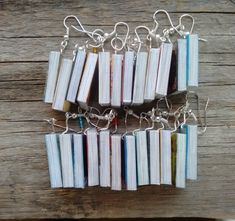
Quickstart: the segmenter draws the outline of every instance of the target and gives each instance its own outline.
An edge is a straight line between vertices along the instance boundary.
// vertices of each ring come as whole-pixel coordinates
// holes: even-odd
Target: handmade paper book
[[[79,50],[76,55],[75,64],[74,62],[73,69],[69,86],[67,96],[67,100],[72,103],[75,103],[76,101],[77,96],[80,83],[86,58],[86,53],[85,51],[81,51]]]
[[[48,67],[48,71],[46,84],[45,88],[44,101],[46,103],[53,103],[54,95],[56,87],[57,80],[59,71],[60,63],[60,54],[61,56],[60,52],[56,51],[51,51],[49,55]]]
[[[133,190],[131,191],[137,190],[137,183],[136,164],[136,149],[135,136],[133,135],[126,135],[124,138],[125,159],[125,173],[126,189],[129,190]]]
[[[59,135],[51,133],[53,134],[49,134],[45,135],[46,146],[47,150],[48,163],[49,171],[50,178],[51,188],[58,188],[63,186],[62,179],[61,168],[60,157],[60,153],[58,140],[58,136]]]
[[[55,92],[54,100],[52,106],[53,109],[60,111],[64,111],[64,112],[68,111],[70,107],[70,103],[67,101],[66,100],[67,93],[70,80],[71,73],[72,69],[73,61],[70,59],[64,59],[66,58],[62,59],[57,84]]]
[[[98,145],[97,130],[94,128],[89,128],[87,131],[87,155],[88,179],[88,186],[94,186],[99,185],[99,173],[98,154]]]
[[[99,132],[99,154],[100,162],[99,166],[100,172],[100,186],[103,187],[110,187],[110,175],[111,177],[110,170],[110,148],[111,150],[110,143],[110,131],[108,130],[104,130]]]
[[[73,165],[72,146],[72,134],[62,134],[60,135],[59,136],[60,146],[60,150],[61,156],[60,154],[61,159],[62,173],[63,183],[63,187],[65,188],[74,187],[74,180],[73,169]]]

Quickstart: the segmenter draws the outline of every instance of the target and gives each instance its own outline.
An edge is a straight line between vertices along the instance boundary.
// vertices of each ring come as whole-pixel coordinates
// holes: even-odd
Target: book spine
[[[84,171],[83,146],[83,135],[81,134],[73,134],[73,159],[74,177],[74,184],[75,188],[85,188]]]
[[[111,74],[111,106],[116,107],[120,107],[121,105],[121,98],[122,74],[122,65],[123,55],[119,54],[113,54],[112,57]]]
[[[198,39],[198,35],[196,34],[190,34],[186,36],[187,42],[187,72],[188,82],[187,80],[188,87],[198,87],[198,74],[199,58],[199,54]]]
[[[99,174],[98,155],[98,146],[97,131],[95,128],[91,128],[87,130],[87,152],[88,170],[88,186],[94,186],[99,185]]]
[[[160,150],[161,156],[160,154],[161,162],[161,184],[165,184],[170,185],[172,184],[171,163],[171,131],[169,130],[161,130],[160,135]]]
[[[136,166],[136,152],[135,137],[132,135],[126,135],[124,139],[125,143],[125,160],[126,180],[126,184],[127,190],[133,191],[137,190],[137,185]]]
[[[45,137],[46,146],[47,150],[48,164],[50,179],[51,188],[59,188],[63,186],[62,181],[61,169],[60,160],[60,154],[57,136],[56,134],[46,134]]]
[[[159,97],[166,96],[167,94],[168,85],[169,77],[171,62],[173,46],[172,43],[162,43],[162,44],[160,48],[160,55],[159,64],[157,81],[156,88],[156,96]]]
[[[159,130],[150,130],[149,133],[149,157],[150,163],[149,161],[150,169],[150,184],[160,185],[160,160],[159,137]]]
[[[122,186],[121,171],[121,136],[119,135],[112,135],[111,138],[111,162],[112,167],[111,171],[112,175],[112,182],[111,189],[114,190],[121,190]]]
[[[97,62],[98,58],[98,54],[89,52],[87,56],[87,57],[81,81],[78,92],[77,100],[81,106],[87,107],[88,99],[90,92],[92,83],[94,75]]]
[[[136,145],[137,159],[137,163],[138,185],[148,185],[149,183],[149,176],[148,163],[147,144],[147,136],[146,131],[137,131],[136,134]]]
[[[76,57],[75,62],[73,68],[73,69],[69,86],[67,96],[67,100],[72,103],[75,103],[79,87],[80,82],[82,75],[83,70],[86,57],[86,52],[84,51],[78,51]]]
[[[52,108],[59,111],[63,111],[65,112],[69,110],[69,102],[65,100],[66,98],[68,88],[70,79],[73,62],[71,59],[62,59],[61,64],[60,70],[55,93],[54,99],[53,103]]]
[[[126,51],[124,57],[124,61],[123,78],[123,84],[122,89],[123,87],[122,93],[123,91],[122,97],[122,101],[124,105],[126,105],[131,104],[132,100],[133,81],[134,60],[134,52],[132,51]]]
[[[135,105],[140,105],[144,103],[144,96],[145,82],[147,66],[148,57],[148,53],[146,52],[138,52],[137,55],[136,60],[136,64],[134,77],[133,96],[132,104]]]
[[[197,136],[198,130],[197,125],[187,125],[187,157],[187,167],[186,165],[187,171],[186,170],[187,175],[187,179],[194,180],[198,179],[197,178]]]
[[[187,72],[187,64],[186,66],[187,60],[187,40],[185,39],[178,39],[177,42],[177,90],[180,91],[186,91],[187,89],[187,78],[186,80]]]
[[[98,64],[99,70],[99,83],[98,88],[99,92],[98,101],[99,99],[99,104],[103,106],[107,106],[110,105],[110,52],[99,52],[99,66]]]
[[[74,187],[74,182],[73,167],[72,148],[72,135],[70,134],[61,134],[60,136],[59,134],[60,147],[61,159],[62,173],[63,183],[63,187],[67,188],[72,187]]]
[[[181,133],[177,133],[177,145],[176,162],[176,187],[179,188],[185,188],[186,184],[185,179],[185,173],[186,155],[186,134]]]
[[[108,130],[104,130],[106,131],[101,131],[99,135],[99,147],[100,165],[100,186],[103,187],[110,187],[110,175],[111,177],[110,170],[110,131]]]
[[[148,102],[154,100],[155,98],[155,94],[157,79],[158,69],[160,52],[160,48],[151,48],[149,52],[148,62],[146,80],[145,87],[145,91],[144,100]]]
[[[54,95],[57,81],[59,69],[60,63],[60,52],[55,51],[51,51],[49,55],[48,67],[48,71],[46,83],[44,97],[44,102],[47,103],[53,103]]]

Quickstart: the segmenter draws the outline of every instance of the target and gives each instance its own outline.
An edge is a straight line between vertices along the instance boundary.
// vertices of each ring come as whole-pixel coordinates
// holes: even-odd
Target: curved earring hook
[[[72,27],[78,31],[85,33],[90,37],[92,38],[92,37],[89,32],[86,31],[84,27],[80,21],[77,16],[73,15],[69,15],[64,18],[64,22],[63,23],[65,28],[67,28],[65,29],[69,31],[69,27],[66,23],[67,20],[70,19],[75,19],[81,28],[81,29],[78,28],[73,25],[70,26]]]
[[[203,127],[202,120],[199,112],[198,116],[199,120],[199,121],[201,128],[204,128],[200,130],[200,134],[204,134],[206,132],[207,128],[207,110],[209,103],[209,98],[208,96],[207,101],[205,107],[203,111],[204,111],[204,125]]]
[[[169,14],[166,10],[160,9],[156,11],[155,12],[153,15],[153,19],[155,23],[159,26],[159,23],[157,22],[156,15],[159,13],[164,13],[167,17],[171,27],[170,29],[164,29],[163,32],[163,36],[155,36],[158,38],[162,41],[166,41],[166,38],[170,43],[171,41],[169,37],[170,36],[168,35],[173,33],[175,28],[171,18]]]
[[[166,10],[160,9],[156,11],[155,12],[153,15],[153,19],[154,21],[157,25],[158,27],[159,25],[158,21],[157,23],[156,15],[159,13],[164,13],[167,17],[172,28],[174,28],[174,27],[173,23],[169,14]]]
[[[179,24],[177,26],[173,27],[174,29],[179,35],[184,37],[187,33],[192,34],[194,27],[195,21],[193,16],[189,14],[184,14],[180,16],[179,20]],[[182,23],[182,19],[186,17],[188,17],[192,20],[192,24],[189,32],[182,31],[184,30],[184,25]],[[179,29],[181,30],[178,30]]]
[[[135,29],[135,33],[137,38],[137,43],[139,44],[138,47],[138,51],[136,52],[139,52],[143,43],[140,38],[137,30],[142,29],[143,29],[147,30],[148,34],[147,36],[148,36],[149,36],[151,31],[150,30],[147,26],[141,25],[139,27],[138,25]],[[146,38],[147,40],[148,38],[146,36]],[[150,37],[151,39],[151,36]]]
[[[68,25],[66,23],[67,20],[70,19],[75,19],[78,24],[81,28],[79,28],[73,25],[70,26],[77,31],[82,32],[80,33],[84,33],[90,37],[97,45],[92,45],[90,44],[91,47],[99,47],[100,41],[102,41],[103,37],[97,32],[101,30],[103,32],[101,29],[95,29],[93,32],[91,31],[86,30],[80,21],[77,16],[73,15],[69,15],[64,18],[64,23],[63,21],[64,26],[66,29],[66,33],[69,34],[69,29],[70,29]]]
[[[66,112],[65,117],[66,115],[66,121],[65,122],[66,126],[65,127],[65,131],[61,134],[65,134],[69,131],[69,127],[68,122],[70,118],[71,118],[70,113]]]
[[[182,23],[182,19],[185,17],[187,17],[191,18],[192,22],[192,23],[190,31],[190,35],[191,34],[194,28],[195,21],[193,16],[189,14],[184,14],[180,16],[179,20],[179,24],[181,27]]]
[[[112,38],[111,43],[111,45],[115,51],[121,51],[124,47],[126,45],[129,34],[129,25],[127,23],[123,22],[117,22],[114,27],[113,33],[112,31],[110,34],[107,35],[106,33],[105,39],[104,41],[116,34],[116,37]],[[127,30],[124,40],[123,40],[119,37],[117,37],[117,27],[119,26],[125,26]],[[117,39],[121,41],[122,45],[119,49],[113,42],[116,41],[114,40]]]

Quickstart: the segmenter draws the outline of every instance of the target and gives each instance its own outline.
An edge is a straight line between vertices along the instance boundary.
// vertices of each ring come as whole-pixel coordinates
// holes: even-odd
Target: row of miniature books
[[[81,107],[86,108],[88,104],[93,80],[96,73],[96,68],[98,65],[98,101],[100,105],[118,107],[122,105],[139,105],[174,92],[182,92],[194,87],[198,86],[198,34],[190,34],[184,39],[177,39],[177,49],[173,51],[173,44],[164,42],[159,48],[152,48],[147,52],[141,51],[136,53],[133,51],[127,51],[123,53],[118,53],[112,54],[107,51],[102,51],[97,54],[92,52],[78,51],[74,61],[66,58],[62,58],[60,52],[52,51],[49,57],[49,67],[44,101],[47,103],[52,103],[52,108],[61,111],[68,111],[71,103],[78,103]]]
[[[149,185],[174,185],[178,188],[185,188],[187,179],[197,180],[197,125],[185,125],[182,131],[173,133],[169,130],[141,130],[134,133],[136,134],[127,134],[123,137],[119,134],[111,134],[109,130],[105,130],[98,133],[95,128],[88,129],[86,135],[80,134],[46,134],[46,141],[51,188],[83,188],[86,186],[92,186],[111,187],[112,190],[121,190],[123,189],[135,191],[138,186]]]

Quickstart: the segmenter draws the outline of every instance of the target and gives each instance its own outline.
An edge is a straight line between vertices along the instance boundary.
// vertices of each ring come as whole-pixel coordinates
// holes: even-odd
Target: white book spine
[[[187,179],[194,180],[198,179],[197,178],[197,136],[198,130],[197,125],[187,125],[187,151],[186,149],[187,156],[186,154],[187,164],[186,168],[187,170]]]
[[[51,51],[49,55],[48,67],[48,71],[46,85],[45,89],[44,102],[47,103],[53,103],[54,96],[58,75],[60,63],[60,52],[55,51]]]
[[[137,183],[136,164],[136,150],[135,137],[132,135],[126,135],[124,139],[125,145],[124,144],[125,152],[125,172],[126,186],[127,190],[133,191],[137,190]]]
[[[186,134],[178,133],[177,134],[177,139],[176,137],[177,142],[176,163],[176,187],[179,188],[185,188],[186,183],[185,180],[185,176],[186,156]]]
[[[111,106],[116,107],[120,107],[121,105],[121,97],[122,75],[122,65],[123,55],[119,54],[113,54],[112,56],[111,73]]]
[[[161,165],[161,184],[165,184],[170,185],[172,184],[172,180],[171,165],[171,131],[169,130],[161,130],[160,133],[160,149],[161,155],[160,153]]]
[[[106,106],[110,105],[110,64],[110,52],[99,52],[99,66],[98,64],[99,70],[99,82],[98,88],[99,92],[98,101],[99,99],[99,104],[103,106]]]
[[[98,146],[97,131],[95,128],[91,128],[87,130],[87,152],[88,158],[87,156],[88,162],[88,186],[94,186],[99,185],[99,174],[98,155]]]
[[[149,133],[149,156],[150,164],[149,162],[150,168],[150,184],[160,185],[160,155],[159,138],[159,130],[150,130]]]
[[[177,55],[177,91],[186,91],[187,89],[187,53],[187,43],[186,39],[178,39],[177,42],[177,48],[178,46]]]
[[[73,68],[73,69],[69,86],[67,96],[67,100],[72,103],[75,103],[79,87],[80,82],[82,75],[83,70],[86,57],[86,52],[84,51],[80,51],[80,49],[77,53],[75,61]]]
[[[89,52],[87,57],[83,73],[81,81],[78,92],[77,100],[82,107],[86,107],[87,105],[88,100],[91,88],[92,82],[94,75],[98,57],[98,54]]]
[[[149,177],[148,160],[147,141],[147,136],[146,131],[138,131],[134,134],[136,134],[136,143],[137,161],[137,165],[138,185],[148,185],[149,183]]]
[[[169,77],[171,62],[172,53],[173,47],[172,43],[162,43],[161,47],[160,48],[160,55],[159,64],[157,81],[156,88],[156,96],[159,97],[166,96],[167,94],[168,87]]]
[[[112,175],[112,180],[111,189],[114,190],[121,190],[122,186],[121,169],[121,135],[117,135],[117,134],[111,136],[111,157]]]
[[[132,100],[133,79],[134,63],[134,52],[132,51],[126,51],[124,57],[124,63],[123,74],[123,78],[122,101],[124,105],[128,105],[131,104]]]
[[[160,48],[151,48],[149,52],[148,62],[146,79],[145,86],[145,91],[144,100],[149,102],[155,99],[155,94],[157,79],[158,69],[160,53]]]
[[[188,79],[188,87],[198,87],[198,75],[199,57],[199,52],[198,39],[198,35],[196,34],[189,34],[191,35],[187,35],[186,40],[187,38],[187,65],[188,71],[187,75]]]
[[[67,101],[65,100],[66,98],[68,88],[70,79],[73,62],[71,59],[62,59],[57,84],[54,99],[52,107],[53,109],[61,111],[68,111],[69,106]]]
[[[100,131],[99,138],[99,147],[100,165],[100,186],[103,187],[110,187],[110,175],[111,177],[110,170],[110,131],[108,130],[103,130],[105,131]]]
[[[72,135],[70,134],[61,134],[60,136],[59,134],[60,147],[61,159],[62,173],[63,183],[63,187],[67,188],[72,187],[74,187],[74,181],[73,170],[73,166],[72,147]]]
[[[133,95],[133,99],[132,104],[135,105],[140,105],[144,103],[144,98],[145,82],[147,65],[148,57],[148,53],[146,52],[138,52],[136,58],[136,64],[134,78]]]
[[[63,186],[62,182],[62,178],[60,160],[60,154],[58,142],[56,134],[46,134],[45,137],[47,152],[48,162],[49,172],[50,178],[51,188],[59,188]]]
[[[73,134],[73,159],[74,177],[74,184],[75,188],[84,188],[85,186],[84,174],[84,170],[83,145],[83,135],[81,134]]]

